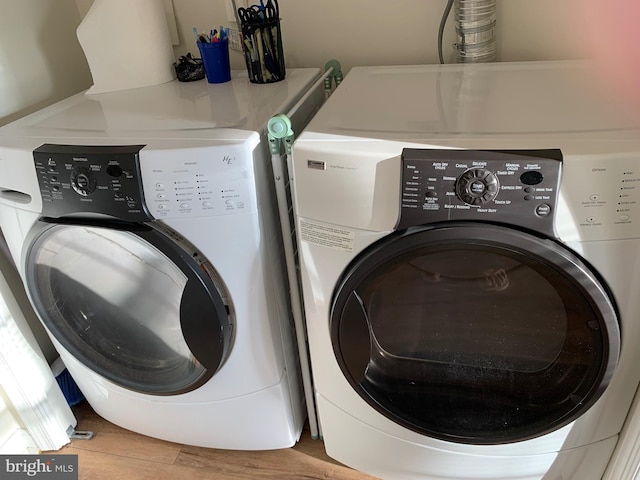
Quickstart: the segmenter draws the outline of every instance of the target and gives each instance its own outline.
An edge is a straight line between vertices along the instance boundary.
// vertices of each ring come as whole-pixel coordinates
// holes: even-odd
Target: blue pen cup
[[[208,43],[196,42],[199,49],[204,66],[206,76],[209,83],[223,83],[231,80],[231,73],[229,55],[229,48],[228,39],[227,38],[214,42]]]

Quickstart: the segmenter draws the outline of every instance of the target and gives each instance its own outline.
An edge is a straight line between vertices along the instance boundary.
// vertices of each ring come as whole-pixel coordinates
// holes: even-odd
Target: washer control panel
[[[33,151],[34,162],[43,202],[43,216],[57,218],[70,215],[85,214],[97,214],[106,215],[125,221],[140,222],[152,219],[145,207],[139,168],[139,153],[144,145],[112,146],[86,146],[45,144]]]
[[[416,225],[441,221],[460,220],[492,221],[517,225],[549,235],[554,235],[553,220],[558,195],[562,155],[558,149],[512,151],[420,149],[406,149],[402,153],[402,179],[400,219],[396,228],[401,229]]]
[[[185,148],[145,150],[141,156],[140,163],[147,206],[154,218],[159,219],[238,215],[256,211],[257,201],[254,183],[253,158],[250,148],[245,144],[221,144],[217,145]]]

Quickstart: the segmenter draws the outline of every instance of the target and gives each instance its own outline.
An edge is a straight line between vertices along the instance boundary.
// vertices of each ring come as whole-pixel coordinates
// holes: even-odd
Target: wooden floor
[[[221,450],[187,446],[155,439],[134,433],[114,425],[98,416],[85,401],[72,408],[78,421],[77,430],[89,430],[95,432],[91,440],[75,440],[55,453],[78,455],[79,480],[175,480],[179,479],[200,480],[268,479],[279,480],[332,480],[374,480],[374,478],[341,465],[327,456],[321,440],[312,440],[307,428],[303,433],[300,442],[292,448],[287,449],[255,452]]]

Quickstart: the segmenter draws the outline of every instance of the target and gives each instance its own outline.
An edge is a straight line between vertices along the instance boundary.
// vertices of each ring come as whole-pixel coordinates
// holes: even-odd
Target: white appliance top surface
[[[225,129],[262,132],[270,118],[277,113],[286,113],[303,93],[319,76],[319,69],[288,69],[284,81],[263,85],[250,83],[245,72],[233,72],[232,81],[221,84],[210,84],[205,80],[190,82],[174,81],[154,86],[94,95],[78,94],[0,128],[0,137],[38,137],[42,138],[99,137],[131,138],[135,137],[220,139],[226,136]]]
[[[596,84],[597,77],[588,62],[570,61],[528,62],[384,67],[355,67],[348,74],[343,82],[307,127],[309,132],[381,139],[422,139],[435,136],[452,138],[461,135],[472,136],[562,133],[607,132],[634,129],[634,122],[609,100],[602,86]]]

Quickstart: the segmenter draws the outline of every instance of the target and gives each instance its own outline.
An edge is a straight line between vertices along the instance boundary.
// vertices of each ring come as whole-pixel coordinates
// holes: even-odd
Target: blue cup
[[[231,73],[229,55],[229,48],[228,39],[226,38],[215,42],[206,43],[198,42],[197,43],[204,66],[206,76],[209,83],[223,83],[231,80]]]

